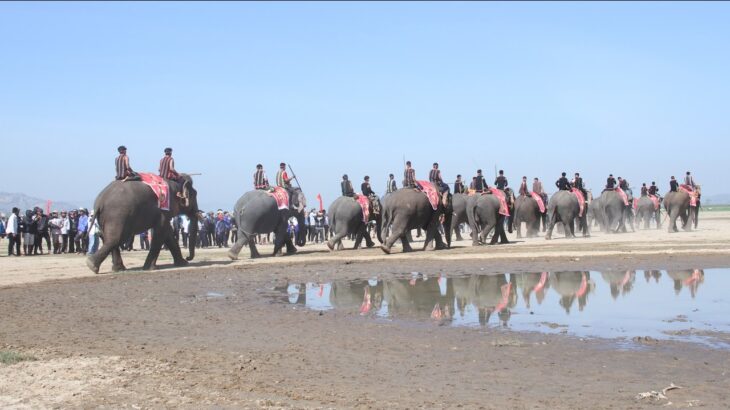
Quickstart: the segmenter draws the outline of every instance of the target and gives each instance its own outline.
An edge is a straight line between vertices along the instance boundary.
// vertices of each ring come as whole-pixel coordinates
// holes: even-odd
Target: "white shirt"
[[[189,220],[186,215],[181,215],[180,225],[183,232],[184,233],[189,233]]]
[[[11,213],[11,214],[7,221],[6,230],[6,234],[18,234],[18,220],[17,216],[13,213]]]
[[[70,221],[68,217],[64,217],[66,218],[63,218],[63,223],[62,225],[61,232],[63,235],[67,235],[69,233],[70,227]]]
[[[54,234],[61,234],[62,232],[61,230],[63,226],[64,222],[64,221],[61,217],[57,217],[50,220],[51,232]]]

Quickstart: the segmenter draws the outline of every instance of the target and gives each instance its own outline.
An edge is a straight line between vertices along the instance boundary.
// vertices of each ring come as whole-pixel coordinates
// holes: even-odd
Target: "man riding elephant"
[[[429,174],[429,181],[433,184],[438,187],[441,193],[448,192],[449,188],[448,184],[444,183],[438,163],[433,163],[433,167]]]
[[[257,164],[255,173],[254,173],[253,177],[254,189],[262,190],[266,190],[270,189],[270,185],[263,168],[262,164]]]
[[[411,161],[406,161],[406,167],[404,171],[404,175],[403,186],[405,188],[415,188],[417,187],[416,183],[415,170],[412,168]]]
[[[347,174],[342,175],[341,188],[342,196],[351,197],[353,197],[355,193],[351,182],[349,179]]]

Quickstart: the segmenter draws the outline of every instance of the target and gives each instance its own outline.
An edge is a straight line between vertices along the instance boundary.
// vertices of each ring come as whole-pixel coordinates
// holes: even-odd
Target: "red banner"
[[[322,194],[318,194],[316,198],[319,202],[319,211],[323,211],[323,201],[321,195]]]

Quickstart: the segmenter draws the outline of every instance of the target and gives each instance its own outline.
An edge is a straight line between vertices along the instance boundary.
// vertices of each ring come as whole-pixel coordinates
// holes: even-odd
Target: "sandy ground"
[[[730,353],[683,342],[651,341],[637,344],[637,350],[619,350],[611,340],[512,332],[489,328],[471,329],[367,320],[353,313],[304,311],[269,298],[290,281],[320,281],[369,277],[375,271],[387,276],[410,271],[464,273],[484,268],[487,272],[624,268],[671,269],[730,267],[730,213],[703,213],[699,230],[674,234],[656,230],[614,235],[595,233],[591,238],[570,240],[533,238],[508,245],[473,248],[464,240],[452,250],[385,255],[377,248],[331,253],[322,245],[306,246],[295,256],[249,260],[245,249],[239,261],[228,261],[224,249],[202,250],[188,269],[168,268],[170,257],[160,257],[160,271],[93,275],[77,256],[0,257],[0,349],[30,354],[38,360],[0,366],[0,407],[27,408],[81,407],[139,408],[208,407],[265,408],[414,408],[502,408],[535,409],[692,407],[727,408],[730,396]],[[667,400],[636,400],[636,394],[668,387],[672,382],[683,388],[667,392]],[[128,268],[141,267],[144,252],[123,253]],[[206,298],[210,291],[224,293],[225,298]]]

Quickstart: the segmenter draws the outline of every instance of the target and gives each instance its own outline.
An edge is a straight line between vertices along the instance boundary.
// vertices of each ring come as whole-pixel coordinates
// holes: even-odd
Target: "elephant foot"
[[[369,248],[371,248],[375,246],[375,243],[373,242],[368,242],[370,243],[366,243],[366,247]]]
[[[181,260],[174,262],[174,266],[179,267],[183,267],[188,265],[188,261],[184,259],[181,259]]]
[[[329,251],[334,251],[334,245],[331,241],[327,241],[326,246],[327,244],[327,247],[331,250]]]
[[[472,246],[480,246],[481,244],[481,243],[477,241],[473,241],[472,244]]]
[[[233,260],[237,260],[238,258],[238,254],[232,249],[230,249],[227,254],[230,259]]]
[[[289,255],[293,255],[297,253],[299,251],[295,248],[291,248],[293,249],[287,249],[287,250],[286,254]]]
[[[112,268],[112,272],[119,272],[126,271],[126,267],[123,265],[113,265]]]
[[[148,265],[150,266],[145,266],[144,265],[143,270],[148,271],[152,271],[157,270],[157,266],[155,265]]]
[[[96,274],[100,273],[99,272],[99,267],[95,265],[91,259],[92,258],[87,258],[86,263],[87,267],[93,272]]]
[[[391,254],[391,250],[390,248],[383,245],[383,246],[380,247],[383,252],[387,254]]]

